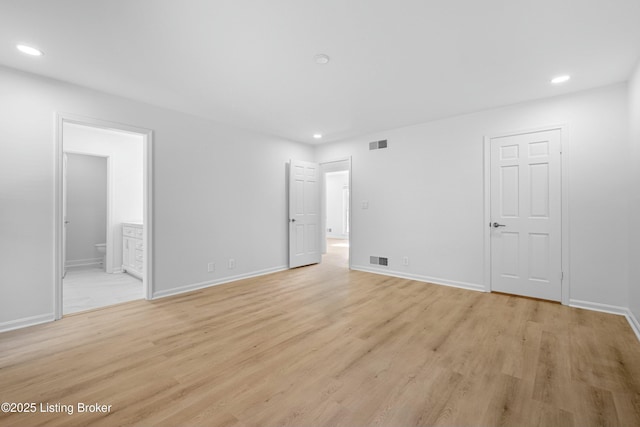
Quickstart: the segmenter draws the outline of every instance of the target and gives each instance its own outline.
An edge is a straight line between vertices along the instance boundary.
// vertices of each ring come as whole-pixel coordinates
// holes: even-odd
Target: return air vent
[[[373,150],[386,148],[388,147],[386,138],[385,140],[375,141],[369,143],[369,150]]]
[[[370,264],[380,265],[387,266],[388,264],[388,258],[386,257],[384,257],[370,256]]]

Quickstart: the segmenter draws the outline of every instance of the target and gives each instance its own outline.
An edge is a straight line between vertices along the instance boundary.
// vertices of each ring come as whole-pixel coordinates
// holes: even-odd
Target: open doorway
[[[56,249],[57,260],[56,283],[56,317],[133,300],[151,297],[150,280],[150,217],[150,132],[94,120],[58,117],[58,167]]]
[[[322,182],[322,247],[325,258],[330,258],[332,263],[349,267],[351,215],[351,190],[350,158],[321,164]]]

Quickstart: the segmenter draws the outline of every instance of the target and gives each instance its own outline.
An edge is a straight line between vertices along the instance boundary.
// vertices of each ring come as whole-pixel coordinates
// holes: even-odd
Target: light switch
[[[362,201],[362,209],[368,209],[369,207],[369,202],[365,200],[366,201]]]

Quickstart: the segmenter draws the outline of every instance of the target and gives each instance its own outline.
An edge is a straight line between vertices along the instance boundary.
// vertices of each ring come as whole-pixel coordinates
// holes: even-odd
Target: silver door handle
[[[504,227],[506,227],[506,225],[500,224],[496,222],[492,222],[494,223],[492,224],[493,228]]]

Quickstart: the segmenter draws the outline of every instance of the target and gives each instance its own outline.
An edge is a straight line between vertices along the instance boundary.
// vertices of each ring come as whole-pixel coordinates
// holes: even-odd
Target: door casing
[[[55,175],[54,204],[54,302],[54,317],[56,321],[63,317],[63,298],[62,279],[64,271],[63,242],[63,202],[62,198],[63,184],[63,163],[64,159],[63,146],[63,127],[64,123],[70,123],[99,128],[135,133],[143,136],[143,218],[144,222],[143,235],[144,248],[143,255],[145,262],[143,280],[143,292],[146,300],[151,300],[154,294],[153,279],[153,179],[153,130],[68,113],[56,112],[54,116],[55,126],[55,163],[54,167]]]
[[[486,292],[491,292],[491,243],[489,222],[491,222],[491,158],[490,143],[493,138],[512,136],[544,131],[559,130],[561,134],[561,247],[561,262],[563,274],[561,296],[561,304],[570,305],[570,287],[571,279],[569,259],[570,252],[569,241],[569,160],[569,133],[567,125],[561,124],[517,131],[509,131],[484,136],[484,186],[484,219],[483,223],[484,233],[484,287]]]

